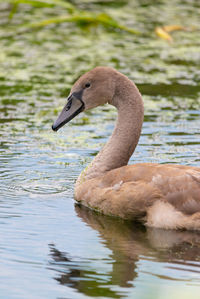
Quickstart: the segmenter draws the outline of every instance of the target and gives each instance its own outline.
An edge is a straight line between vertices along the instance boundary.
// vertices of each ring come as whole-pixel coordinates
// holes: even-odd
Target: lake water
[[[173,163],[200,166],[200,43],[199,16],[200,4],[196,1],[159,1],[156,5],[149,1],[113,1],[70,1],[81,9],[107,13],[126,26],[139,30],[142,34],[137,36],[126,32],[103,27],[82,28],[72,23],[64,23],[32,31],[19,31],[17,25],[40,20],[63,14],[63,8],[33,8],[27,5],[20,5],[12,20],[8,22],[11,7],[5,2],[0,4],[0,122],[1,126],[0,135],[0,293],[1,299],[18,298],[22,299],[53,298],[63,299],[108,298],[199,298],[200,286],[200,232],[170,231],[146,228],[138,224],[103,216],[74,204],[73,196],[74,183],[79,174],[98,152],[112,131],[117,113],[111,106],[101,107],[80,115],[57,133],[51,131],[51,125],[66,102],[67,95],[74,80],[86,71],[98,65],[106,65],[114,67],[134,80],[143,95],[145,106],[145,118],[141,139],[130,163],[143,162]],[[157,37],[154,32],[155,26],[181,24],[188,29],[171,33],[175,42],[170,43]]]

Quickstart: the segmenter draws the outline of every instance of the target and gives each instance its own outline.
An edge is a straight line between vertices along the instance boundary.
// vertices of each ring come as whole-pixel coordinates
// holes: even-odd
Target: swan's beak
[[[76,93],[72,93],[68,98],[67,104],[65,106],[61,112],[57,119],[52,126],[52,128],[55,132],[56,131],[59,129],[72,119],[77,115],[84,110],[84,103],[81,98],[80,94]]]

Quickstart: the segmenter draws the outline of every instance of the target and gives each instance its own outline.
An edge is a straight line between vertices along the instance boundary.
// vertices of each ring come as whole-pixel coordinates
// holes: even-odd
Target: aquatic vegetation
[[[179,25],[165,25],[167,26],[157,27],[155,28],[155,32],[157,35],[158,36],[163,39],[169,41],[167,42],[172,42],[173,40],[173,39],[170,33],[175,31],[179,31],[183,30],[184,31],[189,30],[183,26]]]
[[[33,22],[23,25],[24,28],[37,28],[46,26],[52,24],[56,24],[65,22],[69,22],[76,23],[76,25],[80,27],[93,26],[102,25],[106,28],[111,28],[123,30],[128,32],[132,34],[140,34],[140,32],[124,25],[117,21],[106,13],[98,13],[81,10],[76,7],[70,3],[66,1],[60,0],[7,0],[11,5],[11,9],[9,19],[12,19],[15,14],[19,8],[19,4],[28,4],[35,7],[52,7],[52,8],[56,6],[64,8],[69,13],[66,15],[61,15],[51,18],[45,19],[41,21],[37,22]]]
[[[124,31],[136,35],[146,35],[147,37],[153,34],[146,28],[148,30],[143,31],[124,24],[108,13],[104,11],[100,12],[95,10],[86,8],[78,2],[73,5],[71,1],[57,0],[8,0],[4,1],[0,0],[0,3],[8,3],[10,12],[8,19],[12,25],[12,20],[14,16],[19,10],[28,5],[30,7],[43,9],[48,8],[52,10],[47,13],[54,16],[51,17],[45,17],[45,10],[44,15],[40,20],[32,20],[28,22],[23,22],[16,26],[13,26],[20,32],[24,32],[25,30],[38,29],[51,25],[55,25],[63,23],[74,23],[78,27],[83,29],[87,29],[93,27],[103,26],[105,29],[112,30]],[[198,30],[198,28],[193,26],[189,28],[180,24],[171,24],[167,25],[165,24],[161,26],[156,26],[153,30],[158,37],[171,43],[172,43],[173,39],[171,33],[175,31],[189,31]],[[128,1],[122,1],[114,4],[117,6],[128,4]],[[58,8],[63,9],[65,13],[59,11],[59,13],[55,13],[53,9]],[[107,5],[113,4],[111,0],[102,4]],[[87,1],[83,1],[83,3],[87,4]],[[152,4],[150,6],[154,7]]]
[[[181,24],[187,28],[199,28],[199,1],[193,0],[154,1],[150,0],[78,0],[62,1],[61,5],[55,5],[56,1],[25,1],[14,5],[14,1],[0,0],[0,122],[1,126],[0,135],[0,195],[1,212],[0,216],[1,250],[0,297],[16,299],[39,298],[92,298],[96,297],[113,298],[198,298],[200,284],[199,275],[200,264],[198,236],[190,232],[155,231],[147,230],[132,223],[123,223],[74,206],[73,195],[74,183],[80,173],[90,162],[106,141],[112,131],[116,117],[116,111],[110,106],[99,107],[80,116],[60,132],[56,134],[51,131],[52,123],[66,101],[72,84],[81,74],[98,65],[106,65],[114,67],[131,78],[137,85],[143,96],[145,107],[145,120],[139,145],[130,163],[147,162],[191,164],[199,167],[200,163],[199,149],[200,145],[200,42],[198,30],[169,32],[175,42],[171,43],[158,37],[154,30],[167,24]],[[26,25],[41,22],[64,15],[68,17],[79,14],[79,10],[95,15],[106,14],[118,23],[142,33],[134,34],[102,23],[80,24],[76,21],[58,23],[26,29]]]

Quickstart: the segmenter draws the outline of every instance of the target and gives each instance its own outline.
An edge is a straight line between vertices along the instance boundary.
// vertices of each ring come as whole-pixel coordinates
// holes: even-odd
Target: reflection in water
[[[95,259],[85,260],[80,262],[69,257],[67,253],[61,252],[57,249],[54,244],[50,244],[50,251],[51,259],[50,264],[52,269],[58,273],[55,278],[59,283],[73,288],[84,294],[91,296],[105,296],[115,298],[120,298],[124,288],[125,293],[129,287],[134,287],[134,281],[137,277],[138,269],[139,265],[138,261],[142,260],[168,263],[168,268],[176,270],[180,269],[200,274],[200,267],[199,263],[194,263],[200,261],[200,232],[179,231],[156,229],[147,229],[139,224],[101,215],[89,209],[76,205],[75,209],[77,214],[85,223],[98,232],[103,244],[112,251],[112,255],[107,257],[102,263],[107,263],[109,259],[112,264],[112,270],[107,274],[99,274],[97,267],[97,272],[89,270],[88,264],[95,263]],[[175,278],[158,274],[160,279],[178,280],[183,281],[183,278]],[[118,287],[118,290],[114,291],[113,286]]]
[[[52,266],[49,268],[57,271],[55,272],[59,273],[54,279],[58,281],[60,284],[68,286],[73,288],[77,290],[81,293],[94,297],[95,296],[105,296],[115,298],[121,298],[118,294],[110,289],[109,285],[113,283],[108,281],[105,284],[104,278],[99,278],[99,273],[95,271],[88,270],[87,263],[85,266],[81,263],[77,261],[71,259],[67,257],[67,253],[61,252],[55,248],[54,244],[50,244],[50,253],[53,260],[48,263]]]

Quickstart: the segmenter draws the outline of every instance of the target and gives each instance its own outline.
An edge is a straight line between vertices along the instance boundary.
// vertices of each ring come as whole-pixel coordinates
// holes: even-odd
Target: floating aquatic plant
[[[187,30],[186,28],[180,25],[167,25],[162,27],[157,27],[155,28],[155,32],[157,35],[158,36],[163,39],[166,40],[171,43],[173,40],[172,36],[169,34],[174,31],[178,31],[182,30],[183,31]]]

